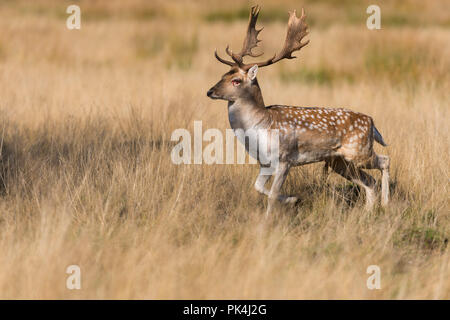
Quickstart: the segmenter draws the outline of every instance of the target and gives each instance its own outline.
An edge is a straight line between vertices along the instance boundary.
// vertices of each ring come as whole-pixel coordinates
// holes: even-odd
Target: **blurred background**
[[[0,0],[0,122],[2,130],[0,180],[0,298],[267,298],[385,298],[450,298],[448,239],[450,223],[448,196],[449,184],[450,0],[357,1],[353,0],[254,1],[62,0]],[[239,51],[245,33],[250,6],[258,4],[262,6],[257,27],[263,27],[259,51],[269,58],[283,46],[289,10],[305,8],[310,29],[310,43],[292,59],[260,70],[258,78],[266,104],[288,104],[302,106],[344,107],[371,115],[390,147],[375,146],[377,152],[391,156],[391,205],[387,210],[363,211],[357,188],[333,175],[324,186],[320,179],[321,165],[312,165],[292,170],[285,185],[285,193],[300,194],[301,206],[280,209],[268,223],[264,218],[265,200],[252,189],[258,168],[250,165],[176,166],[170,162],[171,134],[177,127],[192,130],[194,120],[203,120],[203,128],[229,129],[226,102],[207,99],[206,92],[229,68],[214,59],[215,47],[223,57],[226,44]],[[70,291],[65,286],[67,265],[81,265],[83,290]],[[382,290],[368,290],[366,268],[374,263],[382,268]],[[81,30],[66,29],[67,7],[73,3],[81,7]],[[373,3],[381,7],[381,30],[368,30],[366,8]]]
[[[3,20],[0,56],[3,60],[34,63],[45,62],[69,68],[83,64],[103,68],[134,65],[159,65],[166,70],[203,71],[213,67],[215,62],[209,59],[215,47],[223,51],[228,42],[234,48],[240,47],[245,31],[249,8],[256,1],[160,1],[156,0],[106,1],[11,1],[5,0],[0,2]],[[268,56],[279,50],[283,42],[288,10],[306,8],[311,32],[311,45],[299,55],[301,60],[274,67],[281,81],[325,85],[330,85],[339,82],[351,82],[363,79],[384,80],[412,85],[424,76],[428,80],[442,81],[448,69],[448,61],[443,58],[448,54],[447,47],[442,47],[441,40],[447,40],[450,22],[448,1],[389,1],[381,3],[382,30],[369,31],[366,27],[366,8],[374,1],[335,0],[311,1],[271,1],[263,0],[258,2],[262,7],[258,25],[266,27],[261,36],[261,49]],[[69,32],[65,27],[66,9],[69,4],[79,4],[82,14],[82,30]]]

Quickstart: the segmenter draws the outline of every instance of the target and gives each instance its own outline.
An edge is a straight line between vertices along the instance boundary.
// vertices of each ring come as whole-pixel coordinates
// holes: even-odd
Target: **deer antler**
[[[301,41],[308,33],[307,29],[308,27],[305,21],[306,16],[302,8],[302,13],[300,19],[296,15],[296,10],[289,12],[289,16],[288,27],[284,46],[282,50],[276,55],[270,59],[263,62],[257,63],[258,67],[263,67],[268,65],[273,64],[283,59],[290,59],[297,58],[291,54],[299,50],[308,44],[309,40],[303,43]]]
[[[217,60],[224,64],[228,65],[233,67],[234,65],[235,67],[236,63],[229,61],[226,60],[221,58],[218,54],[216,49],[214,53]]]
[[[256,54],[252,53],[252,49],[256,47],[261,40],[257,39],[258,34],[262,31],[263,28],[256,30],[256,22],[260,11],[260,7],[258,5],[251,8],[248,27],[246,37],[244,40],[242,50],[238,54],[234,54],[227,45],[226,51],[228,55],[230,55],[235,62],[242,65],[244,56],[258,57],[263,54]]]
[[[226,47],[226,53],[233,59],[234,63],[221,58],[215,53],[216,58],[221,62],[228,65],[233,66],[237,65],[241,67],[245,67],[245,64],[243,62],[243,56],[259,57],[263,54],[256,54],[252,52],[252,49],[256,47],[260,41],[257,37],[263,28],[256,30],[256,24],[260,8],[257,4],[251,8],[248,27],[246,36],[243,43],[242,49],[239,53],[235,54],[229,48],[229,46]]]
[[[257,63],[245,64],[243,62],[243,56],[259,57],[263,54],[253,54],[252,49],[256,47],[260,41],[257,37],[263,28],[256,30],[256,22],[259,14],[260,8],[258,5],[251,8],[246,38],[244,40],[242,50],[236,54],[229,49],[229,46],[226,47],[226,53],[231,57],[234,62],[228,61],[219,57],[216,50],[215,53],[215,57],[221,62],[230,66],[238,66],[242,69],[247,70],[256,64],[258,67],[262,67],[273,64],[283,59],[293,59],[292,53],[299,50],[310,42],[309,40],[303,43],[301,41],[308,33],[307,29],[308,27],[305,21],[306,16],[303,9],[300,19],[296,15],[296,11],[289,12],[288,28],[284,46],[280,53],[265,61]]]

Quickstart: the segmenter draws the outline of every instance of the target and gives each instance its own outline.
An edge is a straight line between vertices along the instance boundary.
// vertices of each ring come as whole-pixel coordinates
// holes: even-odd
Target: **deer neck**
[[[268,113],[266,109],[260,88],[256,79],[246,94],[234,101],[228,101],[228,111],[230,124],[233,129],[241,129],[245,130],[253,128],[259,128],[264,119],[267,117]]]

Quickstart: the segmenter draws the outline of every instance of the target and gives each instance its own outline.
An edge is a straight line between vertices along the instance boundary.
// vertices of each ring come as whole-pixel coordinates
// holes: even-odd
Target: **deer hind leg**
[[[365,166],[365,168],[370,169],[376,169],[380,170],[382,175],[381,186],[381,203],[383,207],[387,206],[389,199],[389,177],[390,159],[388,156],[382,155],[377,155],[377,153],[369,165]]]
[[[389,199],[389,177],[390,159],[388,156],[382,155],[377,155],[376,158],[376,163],[377,167],[376,168],[380,170],[382,174],[381,191],[381,203],[384,207],[388,205]]]
[[[375,190],[374,192],[375,181],[372,176],[368,174],[360,169],[356,168],[354,164],[346,161],[342,159],[335,159],[331,164],[333,171],[334,171],[348,180],[351,181],[364,189],[366,193],[366,209],[372,209],[375,201]]]
[[[380,162],[380,169],[382,173],[382,196],[381,203],[383,207],[387,206],[389,201],[389,174],[390,160],[388,156],[379,156]]]

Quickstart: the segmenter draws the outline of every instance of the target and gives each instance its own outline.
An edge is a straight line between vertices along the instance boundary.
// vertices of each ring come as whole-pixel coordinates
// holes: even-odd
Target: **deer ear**
[[[256,77],[258,70],[258,65],[255,64],[255,65],[250,68],[247,73],[248,77],[250,80],[254,80]]]

